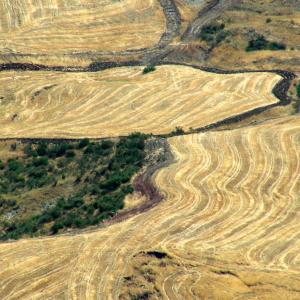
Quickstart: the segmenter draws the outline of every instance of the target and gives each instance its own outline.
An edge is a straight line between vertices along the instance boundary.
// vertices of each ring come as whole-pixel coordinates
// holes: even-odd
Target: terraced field
[[[0,2],[0,14],[1,18],[0,27],[0,53],[3,61],[12,60],[15,54],[20,54],[27,56],[27,61],[32,60],[31,55],[41,57],[51,55],[56,63],[65,62],[65,56],[70,54],[103,51],[116,51],[138,49],[152,46],[158,42],[165,29],[165,19],[159,1],[147,0],[143,1],[133,0],[118,1],[104,0],[62,0],[33,1],[5,0]]]
[[[80,299],[129,299],[134,291],[145,294],[148,290],[149,299],[161,298],[170,299],[200,299],[210,297],[217,299],[300,299],[299,220],[299,209],[300,123],[298,117],[290,117],[284,120],[268,122],[264,125],[231,131],[203,133],[168,139],[177,162],[157,172],[155,182],[165,194],[165,200],[151,210],[121,223],[93,232],[70,236],[30,240],[0,245],[1,268],[0,274],[1,284],[0,295],[2,299],[61,299],[65,298]],[[153,254],[150,250],[162,251],[162,256]],[[155,282],[149,281],[151,275]],[[144,263],[139,265],[141,259]]]
[[[125,135],[135,131],[157,134],[167,134],[179,126],[188,131],[190,127],[197,128],[252,109],[279,101],[271,92],[275,84],[280,80],[281,76],[270,73],[235,74],[223,75],[204,72],[190,67],[180,66],[159,66],[156,71],[146,75],[142,74],[142,67],[126,68],[116,68],[97,73],[9,72],[1,73],[0,84],[1,107],[0,118],[0,137],[4,138],[9,137],[72,137],[105,137]]]
[[[229,0],[2,0],[0,5],[0,139],[12,139],[0,158],[15,157],[23,155],[20,146],[22,138],[90,138],[119,137],[136,131],[158,135],[169,134],[178,126],[191,134],[196,129],[205,127],[206,132],[184,135],[177,129],[176,135],[166,140],[158,137],[147,141],[144,173],[135,177],[133,185],[137,190],[126,199],[126,208],[110,219],[89,229],[66,229],[61,235],[0,242],[0,300],[61,299],[172,299],[230,299],[300,300],[300,196],[300,115],[289,115],[295,108],[289,103],[296,98],[296,74],[299,70],[299,11],[296,0],[237,1]],[[245,51],[250,39],[261,33],[270,41],[283,42],[287,51]],[[210,32],[207,41],[200,35],[206,25],[214,31],[215,23],[222,27],[222,35]],[[156,65],[156,71],[143,75],[144,65]],[[103,170],[98,169],[85,178],[101,176]],[[231,74],[214,68],[225,70],[246,70]],[[251,73],[249,69],[270,71]],[[200,71],[210,69],[216,73]]]

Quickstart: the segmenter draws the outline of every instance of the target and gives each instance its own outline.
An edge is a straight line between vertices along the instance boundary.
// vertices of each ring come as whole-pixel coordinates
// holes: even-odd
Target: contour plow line
[[[157,291],[162,299],[201,299],[209,296],[220,299],[298,299],[300,295],[299,216],[300,158],[300,121],[295,117],[289,117],[283,120],[272,121],[263,125],[230,131],[202,133],[170,138],[169,142],[176,162],[160,170],[154,177],[156,185],[163,191],[165,199],[152,209],[124,221],[96,231],[70,236],[25,240],[0,245],[0,276],[1,284],[0,299],[128,299],[127,277],[138,278],[130,273],[140,256],[155,250],[166,254],[169,259],[163,258],[164,271],[156,272],[160,265],[152,262],[157,259],[151,255],[147,258],[155,276]]]
[[[94,138],[113,137],[127,135],[135,131],[158,135],[168,134],[177,127],[181,127],[187,131],[191,128],[206,128],[212,124],[217,124],[223,120],[261,108],[265,109],[281,104],[271,91],[281,84],[283,79],[280,75],[269,72],[221,74],[206,72],[189,66],[171,65],[158,66],[155,72],[143,76],[141,66],[114,68],[99,72],[67,73],[44,71],[26,71],[22,72],[8,71],[2,71],[0,82],[1,107],[0,120],[0,138]]]

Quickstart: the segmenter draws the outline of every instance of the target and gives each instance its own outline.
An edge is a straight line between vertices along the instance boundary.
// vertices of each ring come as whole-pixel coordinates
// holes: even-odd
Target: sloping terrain
[[[155,72],[143,76],[141,67],[129,68],[115,68],[96,73],[11,72],[2,73],[0,81],[1,108],[0,129],[0,137],[4,138],[13,137],[44,137],[49,138],[80,137],[106,137],[124,135],[137,131],[156,134],[167,134],[179,126],[187,130],[191,127],[198,128],[237,114],[278,101],[271,93],[272,89],[280,79],[279,75],[270,73],[230,74],[226,75],[209,73],[183,66],[159,66]]]
[[[3,0],[0,4],[0,14],[1,18],[0,27],[0,53],[4,62],[14,58],[16,54],[28,55],[27,62],[32,54],[40,57],[52,55],[54,61],[59,64],[64,62],[72,63],[65,57],[73,53],[83,53],[99,51],[114,51],[129,50],[150,47],[158,42],[165,29],[165,19],[162,9],[158,1],[148,0],[143,1],[133,0],[118,1],[104,0],[89,0],[37,1]]]
[[[273,69],[278,68],[300,72],[300,10],[299,1],[295,0],[286,1],[278,0],[266,0],[262,1],[250,0],[243,0],[239,1],[231,0],[219,1],[211,1],[213,2],[220,2],[204,16],[199,17],[191,24],[190,28],[184,36],[184,42],[191,42],[189,47],[196,50],[199,45],[206,50],[207,55],[205,63],[215,67],[230,69],[239,69],[243,68],[260,69]],[[219,22],[225,25],[223,40],[208,46],[201,38],[201,30],[204,26],[214,22]],[[263,36],[270,41],[282,43],[286,47],[286,51],[272,51],[267,49],[258,51],[246,52],[245,49],[249,41],[259,35]]]
[[[300,295],[299,256],[299,175],[300,122],[297,117],[274,121],[264,125],[232,131],[198,134],[168,139],[177,162],[159,171],[155,178],[155,182],[165,194],[165,200],[151,210],[121,223],[93,232],[71,236],[30,240],[0,245],[1,269],[0,273],[1,283],[0,295],[2,299],[16,299],[53,298],[92,299],[96,298],[117,299],[134,299],[133,291],[140,293],[167,299],[205,299],[210,297],[214,299],[298,299]],[[154,283],[156,291],[150,290]],[[127,290],[129,284],[131,292]]]
[[[290,115],[300,103],[296,101],[297,74],[300,70],[299,41],[299,0],[144,0],[3,0],[0,5],[0,139],[9,139],[6,152],[0,147],[0,156],[13,156],[20,162],[20,143],[43,143],[43,139],[87,138],[118,137],[135,131],[172,136],[168,140],[156,137],[148,144],[149,164],[131,182],[136,192],[125,199],[126,207],[110,219],[88,229],[65,229],[57,236],[0,242],[0,299],[122,299],[226,299],[300,300],[300,245],[299,204],[300,172],[300,123],[298,114]],[[101,174],[101,164],[92,158],[89,162],[99,170],[90,169],[95,178]],[[94,194],[97,212],[101,213],[100,204],[102,195],[99,189],[99,195]],[[6,174],[7,165],[0,163],[1,173]],[[154,72],[142,74],[145,66]],[[120,158],[131,164],[121,153]],[[62,146],[62,139],[55,142]],[[76,166],[72,170],[76,176]]]

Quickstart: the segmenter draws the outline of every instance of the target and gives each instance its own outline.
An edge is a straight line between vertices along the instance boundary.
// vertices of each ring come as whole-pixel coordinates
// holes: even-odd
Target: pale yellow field
[[[259,73],[224,75],[218,75],[183,66],[159,66],[156,71],[142,76],[142,67],[125,68],[116,68],[97,73],[9,72],[1,72],[0,83],[0,137],[67,137],[71,138],[92,137],[109,137],[129,134],[136,131],[157,134],[165,134],[173,131],[177,125],[188,131],[190,127],[197,128],[252,109],[279,101],[271,92],[274,85],[280,80],[280,76],[268,73]]]
[[[41,1],[31,0],[1,0],[0,5],[0,54],[4,53],[45,54],[64,54],[89,51],[116,51],[149,47],[157,43],[165,29],[165,18],[158,0],[124,0],[120,1],[106,0],[45,0]]]
[[[299,199],[300,177],[300,118],[296,116],[271,122],[264,125],[231,131],[214,132],[177,137],[168,139],[177,162],[155,174],[155,183],[165,192],[166,199],[152,210],[110,227],[79,235],[19,241],[0,245],[0,299],[119,299],[120,292],[126,300],[123,277],[130,275],[131,265],[138,261],[141,251],[158,250],[167,252],[172,260],[162,260],[161,271],[157,274],[155,268],[151,271],[162,299],[300,299],[300,246]]]

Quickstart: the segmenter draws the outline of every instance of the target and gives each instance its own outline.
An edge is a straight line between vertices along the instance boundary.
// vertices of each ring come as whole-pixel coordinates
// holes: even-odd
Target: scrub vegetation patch
[[[69,228],[83,228],[90,225],[95,225],[108,218],[112,217],[116,212],[124,207],[124,200],[126,195],[133,192],[133,188],[130,182],[133,175],[141,169],[145,156],[144,148],[146,136],[136,133],[126,137],[121,138],[117,141],[105,140],[95,142],[85,139],[75,142],[30,142],[26,144],[11,144],[9,152],[15,152],[17,147],[21,147],[20,156],[1,161],[0,180],[0,219],[1,239],[17,239],[23,236],[30,236],[54,234]],[[22,205],[26,202],[26,197],[32,199],[30,209]],[[56,197],[56,191],[63,191],[60,197]],[[39,200],[34,199],[35,194]]]

